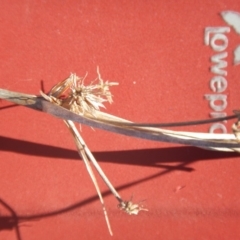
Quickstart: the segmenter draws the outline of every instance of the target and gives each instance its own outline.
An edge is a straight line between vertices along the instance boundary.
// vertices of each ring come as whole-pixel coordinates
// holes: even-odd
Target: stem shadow
[[[113,151],[93,152],[93,154],[99,162],[109,162],[119,164],[154,167],[157,168],[167,168],[167,167],[176,169],[176,166],[172,166],[173,163],[184,163],[200,161],[215,160],[226,160],[230,158],[238,158],[240,154],[232,152],[223,152],[211,151],[189,146],[181,146],[179,147],[160,148],[150,149],[145,149]],[[53,158],[57,160],[79,160],[79,156],[77,151],[64,148],[60,147],[51,146],[44,144],[36,143],[28,141],[16,139],[8,137],[0,136],[0,151],[14,152],[16,153],[34,156]],[[177,170],[191,171],[194,169],[184,166],[183,166]]]

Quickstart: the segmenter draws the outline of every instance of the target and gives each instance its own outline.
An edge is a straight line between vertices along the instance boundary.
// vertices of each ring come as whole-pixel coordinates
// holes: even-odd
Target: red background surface
[[[72,138],[62,121],[49,115],[0,101],[0,239],[8,240],[49,239],[224,239],[240,239],[240,182],[239,177],[240,167],[239,154],[212,152],[191,147],[145,141],[84,127],[82,133],[84,138],[105,172],[124,199],[128,199],[133,195],[135,203],[145,199],[144,205],[150,212],[142,212],[137,216],[129,216],[117,209],[117,202],[99,178],[99,183],[103,193],[114,235],[109,235],[97,195],[83,163],[79,158]],[[106,107],[109,113],[137,122],[165,122],[209,118],[210,109],[203,95],[211,92],[209,82],[212,76],[209,70],[211,64],[209,60],[214,51],[203,43],[204,28],[210,26],[226,26],[219,15],[222,10],[240,11],[239,0],[192,1],[112,1],[75,1],[1,1],[0,18],[0,87],[10,90],[34,94],[38,94],[42,87],[46,92],[55,84],[69,76],[70,72],[75,72],[80,76],[84,76],[87,70],[89,82],[96,77],[96,69],[98,65],[103,79],[120,82],[119,86],[112,89],[115,104]],[[232,67],[232,50],[240,41],[240,37],[232,31],[228,35],[229,39],[227,76],[228,87],[225,93],[228,97],[227,114],[239,107],[239,66]],[[197,127],[190,127],[185,130],[208,132],[209,125]]]

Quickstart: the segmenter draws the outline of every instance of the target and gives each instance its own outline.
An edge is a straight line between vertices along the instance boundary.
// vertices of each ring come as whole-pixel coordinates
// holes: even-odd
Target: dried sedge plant
[[[112,103],[113,102],[111,93],[109,87],[116,85],[119,83],[105,81],[102,79],[98,67],[97,69],[98,77],[91,84],[87,86],[84,85],[84,81],[87,75],[83,78],[76,77],[76,74],[71,74],[70,77],[54,86],[51,90],[47,95],[40,90],[40,94],[48,101],[55,104],[65,108],[77,114],[82,115],[87,113],[96,118],[96,111],[100,111],[100,107],[106,108],[103,103],[106,102]],[[105,218],[109,231],[110,235],[113,235],[102,195],[100,190],[95,176],[90,164],[91,161],[97,171],[118,201],[119,203],[118,205],[120,209],[124,211],[130,215],[134,214],[137,215],[141,211],[149,211],[145,208],[144,208],[138,204],[135,204],[131,201],[123,201],[119,194],[108,179],[92,154],[87,145],[84,141],[79,132],[72,121],[68,120],[63,120],[69,129],[73,136],[76,144],[79,155],[81,156],[86,166],[88,172],[92,180],[95,187],[101,203],[103,210]]]
[[[156,141],[162,141],[190,145],[210,150],[223,151],[240,152],[240,111],[234,111],[234,115],[222,118],[208,120],[174,123],[152,124],[133,123],[129,121],[100,111],[100,108],[104,108],[104,102],[112,103],[112,95],[109,88],[119,83],[104,81],[101,77],[99,70],[97,68],[98,77],[89,85],[85,86],[84,81],[86,77],[80,78],[73,74],[68,78],[54,86],[48,94],[41,92],[42,97],[38,97],[34,95],[12,92],[4,89],[0,89],[0,98],[38,110],[42,111],[63,119],[73,136],[79,153],[83,160],[96,189],[102,205],[105,217],[110,234],[112,235],[112,232],[103,199],[95,177],[91,167],[90,161],[118,201],[120,209],[131,215],[133,214],[137,215],[141,211],[149,211],[140,204],[136,204],[131,201],[124,201],[106,176],[87,146],[73,122],[77,122],[83,124],[113,132],[130,136]],[[217,134],[168,130],[161,127],[186,126],[221,121],[235,118],[239,119],[232,126],[233,133],[223,134]]]

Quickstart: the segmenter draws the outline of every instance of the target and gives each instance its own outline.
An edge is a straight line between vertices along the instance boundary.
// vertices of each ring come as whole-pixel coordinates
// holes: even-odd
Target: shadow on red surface
[[[22,240],[19,228],[19,218],[16,213],[6,202],[1,199],[0,200],[0,206],[1,206],[8,211],[11,215],[12,216],[1,216],[0,214],[0,231],[5,230],[10,230],[15,229],[16,237],[17,240]]]
[[[227,152],[223,152],[211,151],[193,147],[187,146],[181,146],[179,147],[160,148],[154,149],[147,149],[127,150],[115,151],[93,152],[94,155],[99,162],[108,162],[122,164],[144,166],[163,168],[167,168],[167,165],[163,165],[163,163],[190,163],[198,161],[213,160],[223,160],[225,159],[239,157],[238,153]],[[12,152],[29,155],[46,157],[58,159],[71,160],[79,160],[79,156],[77,151],[72,150],[60,147],[51,146],[44,144],[36,143],[28,141],[16,139],[8,137],[0,136],[0,151],[5,151]],[[192,171],[192,168],[183,169],[174,167],[175,170],[179,170]]]
[[[187,166],[197,161],[214,160],[226,160],[230,158],[240,157],[238,153],[233,153],[209,151],[192,147],[183,147],[177,147],[153,149],[130,150],[124,151],[94,152],[95,157],[101,162],[107,162],[142,166],[155,167],[164,169],[157,173],[131,182],[117,187],[117,190],[125,189],[161,176],[176,170],[185,171],[192,171],[195,169]],[[63,148],[57,147],[6,137],[0,136],[0,151],[6,151],[19,153],[28,155],[43,156],[58,159],[60,158],[66,160],[79,160],[79,157],[76,151]],[[0,216],[0,230],[10,230],[15,229],[17,239],[22,240],[19,228],[19,224],[22,222],[36,220],[42,218],[51,217],[59,214],[63,214],[90,203],[91,202],[98,201],[98,196],[96,195],[68,206],[51,212],[37,214],[25,216],[21,215],[17,215],[13,207],[9,206],[6,201],[0,199],[0,205],[9,212],[10,216]],[[110,191],[106,191],[101,195],[106,196],[112,193]],[[171,165],[163,164],[165,163],[169,163]],[[176,165],[172,165],[172,164],[176,163]]]

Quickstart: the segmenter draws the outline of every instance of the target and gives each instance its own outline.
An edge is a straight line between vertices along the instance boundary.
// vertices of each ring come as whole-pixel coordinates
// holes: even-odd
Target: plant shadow
[[[152,175],[115,187],[119,191],[131,187],[164,175],[174,171],[185,171],[190,172],[194,170],[190,165],[195,162],[199,161],[220,160],[227,160],[230,158],[239,158],[239,153],[219,152],[206,150],[187,146],[182,146],[180,147],[175,147],[151,149],[130,150],[120,151],[114,151],[94,152],[93,154],[99,162],[106,162],[120,164],[142,166],[152,167],[162,169],[158,172]],[[37,156],[42,156],[52,158],[55,160],[80,160],[77,151],[43,144],[35,143],[7,137],[0,136],[0,151],[15,152],[21,154]],[[57,210],[30,215],[17,215],[16,211],[7,202],[0,198],[0,205],[9,212],[8,216],[0,216],[0,230],[14,230],[18,240],[22,240],[19,224],[23,222],[33,221],[54,216],[68,212],[84,206],[85,205],[98,200],[98,195],[93,196]],[[110,190],[102,193],[103,197],[111,194]]]
[[[178,147],[159,148],[151,149],[143,149],[114,151],[94,152],[92,153],[99,162],[109,162],[119,164],[132,165],[153,167],[158,168],[166,168],[170,163],[169,167],[172,168],[172,164],[177,163],[186,163],[199,161],[216,160],[226,160],[230,158],[235,158],[239,157],[239,153],[229,152],[223,152],[211,151],[193,147],[189,146],[182,146]],[[64,148],[60,147],[51,146],[44,144],[36,143],[12,138],[8,137],[0,136],[0,151],[14,152],[16,153],[34,156],[45,157],[52,158],[58,160],[79,160],[79,156],[77,151]],[[192,169],[186,168],[184,169],[189,171]]]

